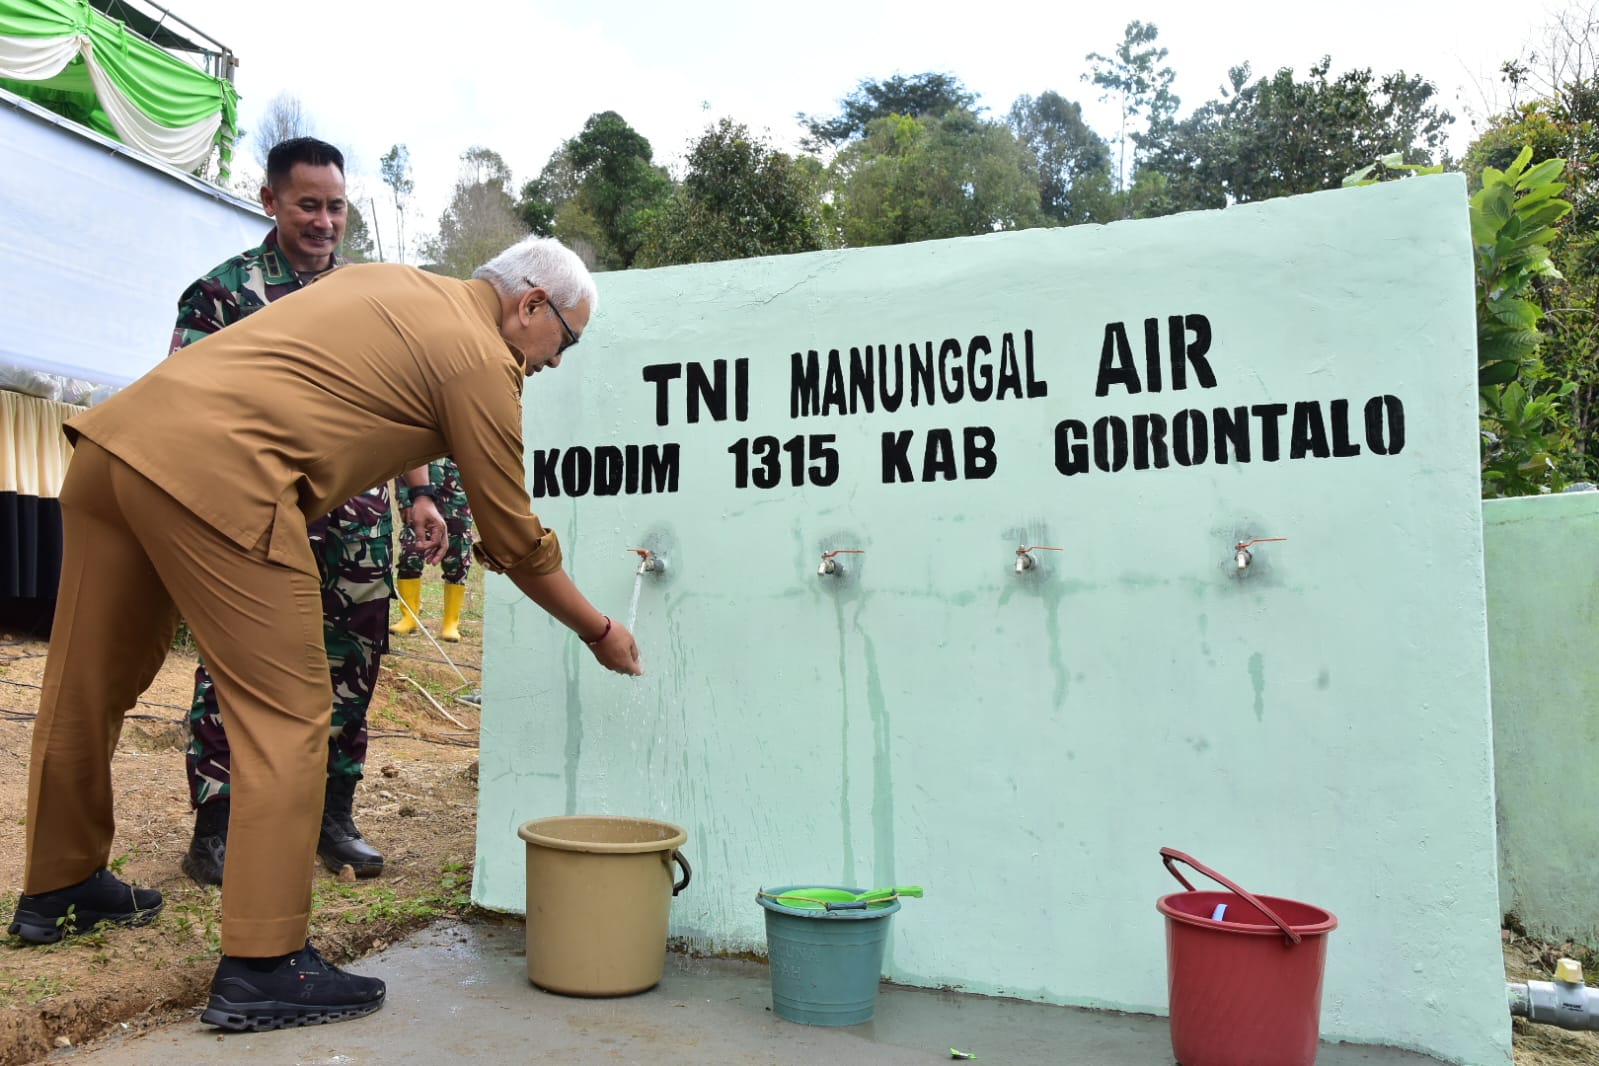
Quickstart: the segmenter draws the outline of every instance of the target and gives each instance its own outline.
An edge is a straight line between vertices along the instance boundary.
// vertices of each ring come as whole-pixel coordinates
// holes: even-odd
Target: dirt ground
[[[184,719],[192,691],[195,656],[179,646],[128,721],[113,764],[119,828],[112,861],[125,880],[162,890],[167,904],[160,920],[140,929],[113,929],[40,948],[8,936],[0,950],[0,1066],[37,1062],[58,1048],[191,1016],[205,998],[219,947],[220,899],[218,889],[195,886],[178,868],[193,829],[184,776]],[[378,949],[443,915],[468,915],[476,810],[478,711],[456,697],[477,687],[481,657],[481,572],[474,570],[459,643],[441,645],[459,675],[421,633],[395,638],[368,721],[372,736],[365,779],[357,792],[356,823],[388,859],[383,877],[365,881],[344,881],[316,866],[312,937],[324,953],[341,963]],[[0,920],[9,921],[21,883],[29,741],[45,659],[45,642],[0,632]],[[1599,1066],[1599,1036],[1514,1020],[1515,1066]],[[1551,980],[1555,959],[1566,954],[1582,961],[1592,984],[1599,975],[1599,954],[1587,946],[1549,943],[1504,932],[1506,980]],[[442,588],[430,575],[424,590],[423,619],[436,630]]]
[[[111,929],[46,947],[26,947],[15,936],[0,939],[0,1066],[39,1061],[57,1047],[82,1044],[106,1033],[146,1028],[190,1013],[203,1002],[216,964],[220,921],[220,890],[196,886],[178,868],[193,827],[184,774],[184,720],[192,692],[195,655],[180,645],[128,720],[113,765],[119,822],[112,863],[124,880],[161,889],[167,902],[160,920],[140,929]],[[474,570],[459,643],[441,645],[467,683],[420,632],[394,639],[369,716],[371,740],[364,779],[356,793],[356,824],[388,860],[381,878],[343,881],[317,865],[311,938],[326,955],[340,962],[374,951],[441,916],[467,914],[474,849],[478,710],[456,698],[478,687],[481,658],[481,576]],[[0,632],[0,920],[10,922],[22,880],[28,752],[46,654],[45,642]],[[424,587],[423,622],[436,631],[442,587],[431,569]]]
[[[1572,1064],[1599,1066],[1599,1031],[1574,1032],[1517,1018],[1513,1022],[1515,1066],[1568,1066]],[[1531,980],[1552,981],[1555,963],[1562,957],[1572,957],[1582,963],[1588,985],[1599,983],[1599,949],[1570,942],[1555,944],[1521,935],[1507,928],[1502,932],[1507,981],[1521,982]]]

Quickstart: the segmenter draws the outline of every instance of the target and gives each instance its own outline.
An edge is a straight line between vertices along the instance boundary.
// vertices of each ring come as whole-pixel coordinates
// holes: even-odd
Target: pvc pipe
[[[1529,981],[1524,983],[1507,982],[1510,1014],[1572,1030],[1599,1030],[1599,988],[1593,988],[1579,982],[1561,981]]]

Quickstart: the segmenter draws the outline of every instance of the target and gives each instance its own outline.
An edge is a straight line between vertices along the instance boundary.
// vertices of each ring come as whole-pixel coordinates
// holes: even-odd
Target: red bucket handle
[[[1222,875],[1198,862],[1189,855],[1168,847],[1163,847],[1160,853],[1167,869],[1188,891],[1196,891],[1193,887],[1174,866],[1174,862],[1179,861],[1226,887],[1251,904],[1278,926],[1289,945],[1298,945],[1303,938],[1259,899]]]

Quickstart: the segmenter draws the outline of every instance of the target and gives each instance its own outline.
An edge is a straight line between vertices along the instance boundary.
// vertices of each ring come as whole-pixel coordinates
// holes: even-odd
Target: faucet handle
[[[1037,566],[1038,562],[1030,553],[1034,551],[1063,551],[1063,548],[1037,545],[1032,546],[1019,546],[1016,550],[1016,564],[1015,568],[1017,573],[1022,573]]]
[[[664,558],[649,549],[641,548],[631,548],[627,550],[640,556],[640,561],[637,573],[642,574],[647,572],[662,573],[666,568],[666,562]]]
[[[1235,554],[1234,559],[1236,570],[1241,574],[1247,570],[1252,562],[1253,556],[1249,549],[1255,544],[1287,541],[1287,537],[1247,537],[1237,541],[1234,547]]]
[[[843,573],[842,563],[834,557],[843,554],[865,554],[863,549],[835,549],[822,553],[820,565],[817,572],[819,576],[838,575]]]

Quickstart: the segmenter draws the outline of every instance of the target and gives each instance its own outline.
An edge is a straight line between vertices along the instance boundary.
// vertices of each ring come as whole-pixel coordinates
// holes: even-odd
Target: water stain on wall
[[[1254,691],[1254,701],[1253,708],[1257,721],[1263,721],[1264,711],[1264,694],[1265,684],[1263,655],[1258,652],[1251,654],[1248,663],[1248,667]]]

